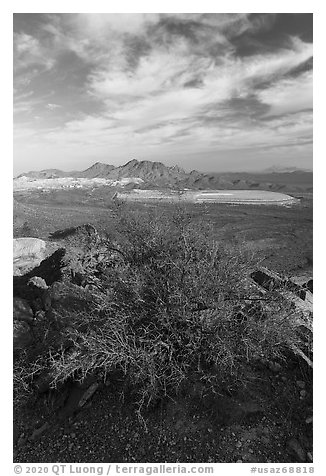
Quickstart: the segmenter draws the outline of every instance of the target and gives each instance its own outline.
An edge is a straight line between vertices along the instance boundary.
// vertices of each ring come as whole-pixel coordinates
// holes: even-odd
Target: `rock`
[[[244,462],[240,459],[236,461],[236,463],[240,463]]]
[[[60,409],[59,413],[59,417],[65,419],[71,416],[76,412],[78,411],[78,405],[81,398],[84,392],[84,390],[80,388],[77,384],[75,384],[71,387],[69,389],[67,385],[67,390],[66,391],[67,395],[64,403]]]
[[[308,451],[307,456],[310,462],[313,462],[313,457],[311,453],[309,452]]]
[[[35,429],[31,437],[31,440],[35,440],[36,439],[49,428],[49,424],[50,423],[46,422],[39,428]]]
[[[34,286],[37,288],[46,290],[48,287],[44,279],[38,276],[34,276],[30,278],[27,284],[30,286]]]
[[[313,416],[306,418],[305,422],[306,424],[310,424],[313,423]]]
[[[307,393],[306,390],[301,390],[300,393],[300,398],[302,398],[302,399],[306,397]]]
[[[97,381],[90,386],[82,396],[80,400],[78,405],[79,407],[83,407],[88,400],[92,397],[97,390],[99,386],[99,384]]]
[[[14,268],[13,270],[14,276],[20,276],[26,273],[30,270],[39,265],[46,255],[46,241],[36,238],[28,237],[26,238],[17,238],[13,240],[13,262]]]
[[[306,462],[306,455],[305,451],[300,444],[295,438],[293,438],[288,441],[286,446],[288,450],[292,455],[296,457],[299,462]]]
[[[33,277],[39,277],[45,280],[46,284],[50,286],[55,282],[61,280],[63,276],[63,268],[65,267],[64,258],[66,250],[61,248],[60,249],[56,249],[53,253],[41,261],[37,267],[33,267],[27,274],[22,275],[22,273],[14,275],[14,295],[25,298],[28,297],[25,295],[31,294],[33,286],[26,286],[29,279]]]
[[[305,382],[300,380],[299,379],[296,383],[299,388],[304,389],[305,387]]]
[[[76,238],[92,238],[96,239],[100,237],[97,230],[92,224],[87,223],[73,227],[67,228],[62,230],[58,230],[54,232],[49,235],[50,240],[56,240],[56,241],[60,240],[73,241],[73,243]]]
[[[59,418],[66,418],[70,417],[75,413],[79,411],[83,408],[93,395],[98,388],[100,384],[96,381],[94,381],[96,377],[95,375],[90,375],[82,382],[74,382],[70,387],[66,385],[66,391],[68,394],[62,407],[59,412]]]
[[[49,311],[51,307],[51,299],[50,292],[46,283],[44,279],[38,276],[34,276],[30,278],[27,284],[32,290],[32,297],[30,300],[30,304],[35,317],[38,312],[38,314]]]

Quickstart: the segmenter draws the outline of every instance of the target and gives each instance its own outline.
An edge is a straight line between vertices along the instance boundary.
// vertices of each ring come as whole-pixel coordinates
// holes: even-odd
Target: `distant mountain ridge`
[[[281,171],[277,168],[273,168],[268,171],[253,173],[248,172],[212,173],[204,173],[194,170],[188,173],[178,166],[167,166],[160,162],[150,161],[140,161],[133,159],[122,166],[118,166],[97,162],[90,167],[83,171],[64,172],[57,169],[48,169],[37,172],[33,171],[19,175],[17,178],[24,177],[39,179],[69,177],[94,179],[92,178],[101,178],[113,180],[119,180],[123,178],[137,177],[143,180],[142,188],[156,188],[160,187],[175,188],[206,189],[249,189],[296,192],[312,192],[313,185],[312,172],[297,170],[291,170]]]
[[[273,166],[271,167],[270,167],[261,171],[261,173],[290,173],[305,172],[312,173],[312,170],[308,169],[304,169],[292,166],[292,167]]]

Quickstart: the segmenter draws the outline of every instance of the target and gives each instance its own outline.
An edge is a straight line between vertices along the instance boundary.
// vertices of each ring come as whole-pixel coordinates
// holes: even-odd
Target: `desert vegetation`
[[[178,208],[172,216],[161,211],[153,210],[144,214],[126,205],[118,205],[115,210],[116,230],[114,234],[99,237],[96,232],[91,233],[81,242],[72,238],[68,240],[65,262],[64,281],[55,289],[57,305],[51,319],[43,319],[34,331],[39,335],[38,344],[16,361],[17,367],[15,372],[16,394],[20,396],[31,391],[41,370],[50,376],[50,385],[55,388],[70,380],[82,380],[94,372],[104,380],[109,379],[111,374],[118,372],[125,382],[125,388],[134,393],[139,412],[166,398],[174,398],[180,393],[197,388],[201,395],[214,394],[231,394],[244,387],[254,378],[254,370],[259,363],[283,361],[292,345],[302,346],[297,329],[290,319],[291,307],[271,291],[267,300],[249,283],[248,276],[257,263],[253,254],[238,243],[230,245],[214,240],[210,225],[198,227],[184,209]]]

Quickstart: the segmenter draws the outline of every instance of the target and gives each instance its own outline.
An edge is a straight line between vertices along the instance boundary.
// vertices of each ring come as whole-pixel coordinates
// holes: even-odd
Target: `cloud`
[[[275,115],[282,115],[292,113],[306,109],[311,109],[313,101],[313,76],[311,71],[302,74],[298,77],[289,79],[287,78],[273,84],[269,87],[257,93],[258,98],[265,104],[269,105],[269,110],[266,115],[272,116]]]
[[[61,105],[56,104],[48,103],[46,107],[48,107],[46,108],[52,111],[62,107]]]
[[[137,13],[99,14],[95,13],[87,14],[80,13],[75,17],[75,21],[79,28],[83,30],[89,38],[102,40],[106,37],[112,35],[112,32],[134,34],[139,34],[150,24],[159,22],[159,14],[153,13]]]
[[[289,99],[296,89],[309,91],[309,79],[303,81],[301,77],[291,80],[291,88],[281,77],[310,57],[312,53],[311,46],[297,39],[292,39],[293,49],[285,49],[277,54],[259,55],[242,59],[231,56],[222,57],[217,65],[212,59],[193,56],[180,56],[178,49],[167,52],[154,51],[140,60],[135,71],[124,71],[123,69],[94,71],[89,78],[89,91],[106,104],[107,115],[115,126],[116,124],[145,127],[166,121],[185,120],[190,117],[203,116],[214,105],[215,109],[233,98],[247,98],[255,94],[262,103],[271,105],[273,94],[278,89],[280,101],[282,101],[281,92],[289,98],[283,105],[283,113],[299,110],[300,106],[295,109]],[[257,87],[266,83],[270,84],[270,94],[266,88],[256,94]],[[194,87],[188,86],[193,81]],[[307,96],[306,105],[310,101]]]
[[[40,156],[44,150],[62,151],[66,148],[68,155],[88,154],[93,157],[106,153],[116,157],[124,157],[130,152],[141,157],[184,154],[251,149],[258,151],[264,148],[303,147],[303,141],[310,142],[312,134],[312,72],[302,68],[312,57],[312,44],[301,39],[299,35],[283,35],[273,47],[264,48],[264,34],[277,36],[275,28],[278,16],[273,14],[45,14],[39,17],[37,28],[20,29],[14,35],[16,138],[16,148],[21,156],[25,153],[24,141],[29,140],[28,149],[39,150]],[[240,55],[236,43],[243,34],[252,41],[252,54]]]
[[[37,71],[47,70],[53,67],[55,61],[48,54],[47,49],[41,45],[40,41],[36,38],[28,34],[24,33],[14,33],[14,68],[17,73],[30,67],[41,68]]]

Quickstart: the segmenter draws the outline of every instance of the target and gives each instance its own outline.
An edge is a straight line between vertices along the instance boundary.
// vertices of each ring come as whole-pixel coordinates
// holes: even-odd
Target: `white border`
[[[318,193],[324,189],[326,176],[324,166],[326,125],[324,120],[326,104],[324,91],[326,83],[324,75],[325,61],[325,14],[324,4],[320,1],[293,1],[275,0],[271,2],[230,0],[224,6],[215,1],[184,1],[168,0],[157,2],[140,0],[136,2],[127,1],[107,2],[96,0],[89,2],[78,0],[62,0],[42,2],[38,0],[28,1],[16,0],[2,5],[0,19],[2,63],[1,74],[2,109],[1,136],[5,146],[2,150],[1,222],[2,226],[1,243],[2,247],[1,286],[2,296],[8,297],[8,302],[3,308],[2,316],[5,332],[2,333],[1,360],[2,366],[1,371],[2,383],[1,387],[2,431],[2,461],[4,465],[0,473],[8,475],[13,474],[12,455],[12,407],[11,403],[12,387],[12,307],[11,303],[12,289],[11,281],[12,267],[12,100],[12,13],[17,12],[67,13],[75,12],[131,13],[135,12],[189,12],[226,12],[217,7],[227,7],[227,13],[247,11],[253,13],[263,12],[270,13],[314,13],[314,41],[315,61],[314,84],[314,223],[315,287],[315,329],[314,334],[315,356],[314,440],[314,465],[316,474],[325,474],[318,470],[326,467],[322,460],[324,449],[323,437],[325,433],[323,423],[325,415],[324,394],[323,384],[325,380],[324,357],[323,352],[326,316],[322,304],[324,260],[325,251],[322,242],[324,235],[324,219],[325,211],[323,194]],[[215,473],[222,471],[222,475],[249,473],[248,465],[229,464],[218,464]]]

